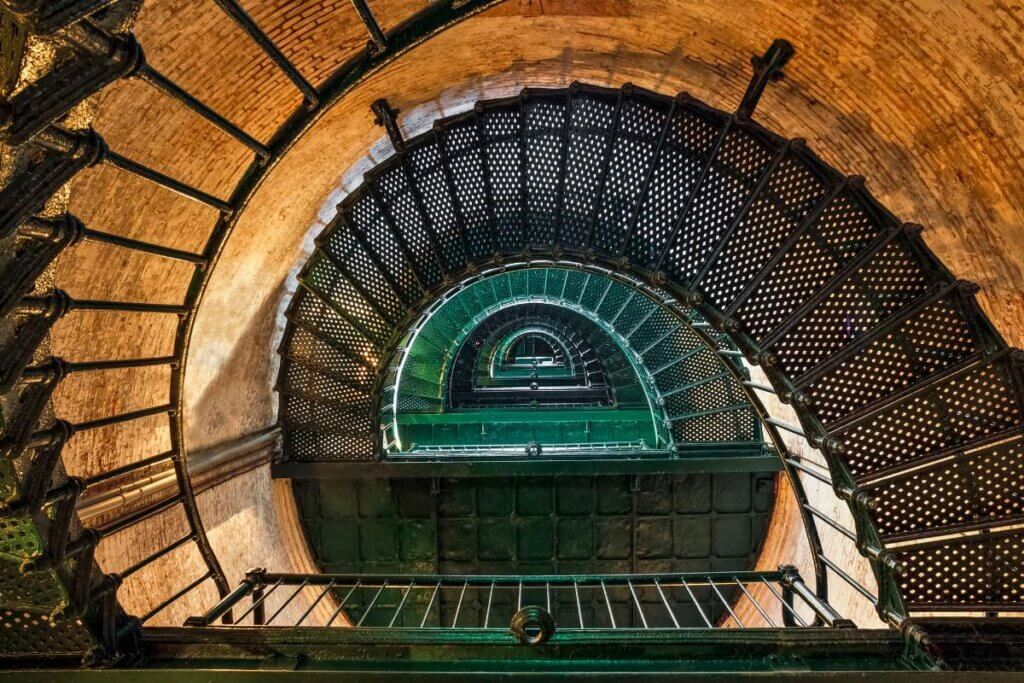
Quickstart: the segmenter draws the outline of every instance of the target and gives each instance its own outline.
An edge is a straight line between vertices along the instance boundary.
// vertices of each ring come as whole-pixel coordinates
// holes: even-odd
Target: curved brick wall
[[[788,37],[799,50],[784,81],[768,89],[756,118],[783,134],[803,137],[827,162],[846,172],[866,175],[871,190],[899,216],[926,225],[925,239],[957,276],[983,284],[980,300],[1012,345],[1024,343],[1024,182],[1024,105],[1019,98],[1024,70],[1023,18],[1002,1],[817,3],[783,0],[732,5],[691,1],[510,1],[440,35],[369,79],[317,123],[270,176],[247,208],[214,273],[194,333],[187,390],[188,446],[195,448],[256,429],[273,421],[273,344],[278,310],[305,239],[326,204],[336,202],[339,189],[357,183],[368,152],[377,160],[391,151],[369,112],[369,102],[384,96],[402,111],[402,124],[410,134],[480,98],[515,93],[523,85],[562,85],[575,79],[616,86],[626,81],[664,92],[683,90],[724,109],[736,107],[749,74],[748,59],[778,37]],[[135,28],[152,63],[264,141],[300,100],[296,91],[211,3],[148,0]],[[140,82],[113,85],[100,99],[95,125],[116,150],[225,197],[250,159],[245,149]],[[106,168],[84,174],[72,187],[71,209],[95,228],[187,249],[200,249],[214,221],[213,211]],[[265,470],[202,494],[200,500],[215,546],[232,580],[254,563],[284,568],[292,562]],[[366,39],[349,2],[246,1],[245,5],[305,74],[317,84]],[[74,296],[179,302],[189,273],[185,267],[87,242],[61,258],[56,282]],[[59,322],[53,337],[54,353],[71,359],[168,353],[173,325],[166,317],[76,313]],[[57,395],[57,410],[72,420],[153,404],[166,397],[166,368],[155,368],[79,375],[62,384]],[[75,437],[64,458],[70,473],[87,474],[165,449],[167,428],[161,418]],[[764,564],[792,554],[793,512],[781,506],[770,530]],[[371,2],[385,29],[421,5],[403,0]],[[129,609],[140,613],[154,600],[142,589],[121,591]],[[184,560],[148,573],[146,581],[184,585],[174,575]],[[108,570],[116,569],[117,547],[132,543],[131,532],[114,544],[105,544],[99,558]],[[164,617],[173,622],[190,609],[185,604]]]

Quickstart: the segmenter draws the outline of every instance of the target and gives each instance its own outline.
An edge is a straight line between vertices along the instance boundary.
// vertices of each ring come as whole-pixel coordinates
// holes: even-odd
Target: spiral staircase
[[[626,661],[654,661],[667,672],[684,652],[706,667],[728,670],[729,650],[742,642],[762,663],[813,661],[812,669],[946,669],[1012,665],[1022,593],[1024,358],[1005,343],[975,301],[976,285],[956,280],[922,240],[919,227],[898,221],[855,177],[843,176],[801,141],[780,136],[751,119],[766,87],[780,77],[794,50],[781,39],[753,61],[753,76],[736,112],[724,112],[687,95],[669,96],[629,85],[523,89],[518,97],[479,100],[471,110],[436,120],[430,130],[406,139],[394,109],[381,99],[372,107],[394,150],[343,200],[302,270],[287,310],[278,382],[282,444],[273,475],[294,480],[299,501],[310,481],[416,480],[442,497],[459,480],[542,478],[556,491],[560,477],[723,472],[746,481],[779,470],[787,480],[811,553],[812,578],[789,570],[755,573],[755,544],[723,594],[717,574],[637,571],[617,580],[599,564],[530,580],[517,560],[483,582],[435,562],[424,576],[385,567],[373,579],[349,571],[302,575],[257,571],[231,587],[205,534],[183,443],[183,382],[196,312],[219,256],[254,191],[310,125],[363,78],[446,27],[494,4],[488,1],[439,2],[385,33],[364,1],[355,3],[372,40],[324,84],[312,87],[235,0],[216,2],[300,91],[303,102],[267,143],[256,140],[151,66],[126,27],[131,2],[64,0],[54,3],[4,2],[22,31],[71,46],[52,67],[5,99],[2,137],[14,163],[0,192],[3,436],[0,538],[0,656],[17,665],[103,664],[213,667],[285,657],[395,665],[408,652],[466,668],[519,656],[526,671],[589,656],[606,671]],[[225,132],[252,153],[252,164],[226,200],[121,155],[75,118],[75,107],[110,83],[139,78]],[[100,164],[157,184],[216,211],[218,219],[202,252],[173,249],[94,230],[53,202],[75,175]],[[84,239],[195,266],[182,304],[77,299],[53,287],[46,270],[65,248]],[[178,316],[171,356],[69,362],[49,355],[46,335],[75,309]],[[76,423],[54,415],[49,402],[57,385],[73,374],[152,365],[171,368],[168,403]],[[74,435],[137,419],[167,415],[171,450],[86,478],[64,476],[61,454]],[[555,337],[586,370],[548,383],[536,372],[485,388],[488,353],[514,332],[539,329]],[[117,592],[131,576],[186,544],[196,546],[205,569],[139,616],[124,613]],[[82,525],[74,515],[79,498],[110,483],[155,471],[169,472],[174,492],[100,526]],[[109,575],[93,559],[103,540],[172,508],[184,512],[187,534]],[[180,628],[145,625],[153,616],[208,582],[221,600]],[[855,629],[829,597],[841,582],[872,604],[888,630]],[[866,586],[826,552],[823,533],[845,537],[866,558],[875,586]],[[495,588],[520,596],[507,602],[519,644],[488,630]],[[820,482],[846,507],[852,526],[815,507],[804,489]],[[400,627],[414,607],[423,628],[432,614],[453,630],[429,640]],[[316,597],[300,620],[276,632],[270,624],[291,600]],[[753,635],[737,614],[744,598],[774,627]],[[332,619],[309,637],[299,627],[318,605],[331,605]],[[547,604],[522,614],[524,584],[545,588]],[[467,591],[480,622],[456,629]],[[644,641],[652,605],[666,608],[656,634]],[[779,597],[780,625],[761,609],[764,595]],[[283,586],[295,591],[267,616],[268,596]],[[497,409],[508,428],[484,438]],[[717,655],[699,655],[706,636]],[[740,628],[723,636],[730,615]],[[646,484],[624,478],[635,494]]]

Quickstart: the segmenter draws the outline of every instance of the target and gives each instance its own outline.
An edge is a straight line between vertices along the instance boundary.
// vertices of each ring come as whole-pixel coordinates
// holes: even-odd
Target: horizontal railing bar
[[[200,254],[154,244],[134,239],[90,229],[86,227],[82,235],[84,239],[160,256],[202,265],[207,263],[206,257]]]
[[[139,312],[146,313],[164,313],[181,315],[187,313],[187,308],[182,305],[116,301],[94,300],[71,300],[71,310],[110,311]]]
[[[156,551],[122,571],[116,574],[121,580],[126,579],[149,564],[168,554],[174,550],[195,539],[195,533],[190,532],[169,545]]]
[[[144,623],[195,588],[213,576],[213,572],[209,571],[188,585],[160,603],[147,612],[145,615],[140,618],[141,623]]]
[[[830,477],[811,468],[798,460],[790,458],[785,458],[786,462],[795,468],[805,473],[819,481],[828,485],[831,486],[833,483]]]
[[[599,586],[602,581],[607,585],[626,586],[631,582],[654,586],[655,579],[664,587],[682,587],[684,579],[691,586],[711,586],[711,581],[726,582],[740,581],[751,582],[765,580],[779,582],[784,575],[778,571],[727,572],[635,574],[545,575],[457,575],[399,574],[331,574],[267,573],[262,578],[267,583],[281,582],[286,585],[293,585],[309,580],[310,585],[322,585],[332,582],[344,586],[359,582],[363,587],[377,587],[385,581],[402,586],[415,581],[417,586],[431,585],[438,580],[443,586],[468,584],[472,586],[496,584],[497,587],[516,587],[520,582],[527,586],[542,586],[549,583],[554,587],[572,588],[574,583],[580,586]]]
[[[150,518],[173,507],[182,501],[182,495],[179,493],[176,495],[148,506],[136,512],[124,517],[120,518],[109,524],[96,529],[104,538],[115,534]]]
[[[166,462],[171,462],[176,455],[176,451],[166,451],[132,463],[85,478],[85,484],[86,488],[150,467],[154,465]]]
[[[72,425],[75,432],[99,428],[163,413],[169,413],[174,410],[174,406],[170,403],[161,405],[88,421]]]
[[[132,312],[170,314],[183,315],[187,313],[187,306],[175,304],[163,304],[140,302],[102,300],[72,299],[62,292],[58,293],[44,297],[26,297],[22,299],[17,308],[18,313],[43,313],[50,309],[54,304],[55,299],[62,297],[66,299],[68,310]]]
[[[309,108],[319,105],[321,98],[314,86],[302,75],[236,0],[214,0],[219,7],[249,36],[302,93]]]
[[[805,438],[807,437],[803,430],[799,427],[773,417],[769,417],[765,422],[773,426]]]
[[[263,160],[269,159],[271,152],[269,148],[251,136],[239,127],[182,88],[163,74],[147,64],[143,64],[135,74],[139,78],[160,90],[170,97],[205,119],[220,130],[251,150]]]
[[[225,213],[230,213],[233,209],[230,203],[135,161],[107,148],[98,135],[92,132],[92,136],[100,141],[97,145],[100,151],[96,152],[96,161],[104,163],[147,180],[195,201],[202,203]],[[43,146],[63,154],[75,154],[82,145],[82,135],[66,131],[55,126],[50,126],[37,135],[36,141]]]
[[[754,382],[749,380],[745,380],[741,383],[745,386],[750,388],[768,393],[775,394],[777,393],[774,387],[760,383]]]
[[[230,213],[233,209],[230,203],[226,201],[128,158],[113,151],[108,151],[103,161],[114,167],[143,179],[150,181],[182,196],[207,205],[225,213]]]
[[[855,543],[858,541],[856,534],[840,524],[827,515],[807,503],[802,506],[809,511],[813,516],[819,519]]]
[[[877,605],[878,599],[859,582],[842,569],[822,553],[817,554],[824,564],[841,578],[859,593],[873,603]]]
[[[73,362],[63,362],[63,366],[67,373],[71,373],[120,369],[176,364],[180,360],[175,356],[147,358]],[[43,366],[29,367],[24,371],[22,376],[26,378],[41,377],[46,375],[50,372],[49,368]]]

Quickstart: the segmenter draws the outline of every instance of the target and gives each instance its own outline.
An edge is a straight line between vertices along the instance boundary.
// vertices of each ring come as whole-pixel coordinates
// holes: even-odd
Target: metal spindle
[[[227,15],[238,24],[241,29],[250,37],[302,93],[309,108],[313,108],[319,105],[321,100],[318,91],[302,75],[236,0],[214,0]]]
[[[855,533],[840,524],[824,513],[810,505],[805,503],[803,507],[809,511],[813,516],[822,521],[855,543],[858,539]]]
[[[185,197],[204,204],[224,213],[230,213],[234,210],[230,203],[201,190],[112,151],[108,151],[103,161],[108,164],[128,173],[149,181]]]
[[[254,591],[252,603],[246,611],[238,618],[236,623],[240,623],[251,613],[255,612],[264,605],[268,597],[282,584],[283,580],[279,578],[269,589],[261,592],[263,585],[257,585]],[[258,612],[254,616],[254,624],[260,624],[263,620],[258,617]],[[260,592],[259,596],[256,592]]]
[[[192,590],[214,575],[209,571],[188,585],[160,603],[151,609],[144,615],[140,619],[140,623],[144,623]]]
[[[787,601],[783,597],[768,581],[763,578],[761,580],[768,589],[778,600],[784,609],[790,613],[801,626],[807,626],[807,623]]]
[[[573,584],[579,622],[580,628],[581,630],[586,628],[584,624],[581,602],[579,592],[578,582],[574,579]]]
[[[708,628],[714,628],[714,626],[704,611],[685,578],[680,578],[681,582],[688,595],[693,603],[702,619]]]
[[[635,604],[642,623],[645,629],[649,628],[647,620],[642,608],[642,606],[635,590],[632,580],[628,580],[627,583],[630,593]]]
[[[680,624],[669,603],[659,581],[656,578],[653,582],[657,590],[661,600],[674,625],[677,629],[681,628]]]
[[[736,614],[715,583],[712,579],[708,578],[708,583],[735,622],[739,627],[744,628],[744,624]]]
[[[279,607],[270,617],[270,618],[266,620],[264,625],[270,625],[274,620],[294,599],[305,588],[309,585],[309,580],[305,579],[295,590]]]
[[[751,593],[747,590],[743,583],[737,579],[735,582],[740,589],[760,614],[767,624],[771,627],[776,627],[776,623],[771,619],[767,613],[761,606]]]
[[[607,609],[612,629],[616,629],[617,627],[613,612],[612,607],[604,580],[600,580],[600,584]]]
[[[441,585],[441,581],[438,581],[435,586],[421,621],[420,628],[424,627]],[[438,615],[440,616],[440,610]],[[440,624],[440,617],[439,621]]]
[[[303,613],[297,621],[295,626],[300,626],[312,611],[331,590],[335,585],[336,581],[332,580],[317,597]]]
[[[154,552],[125,569],[116,574],[122,580],[126,579],[148,565],[187,543],[195,539],[195,534],[190,532],[169,545]]]
[[[334,621],[341,612],[351,596],[361,585],[361,581],[357,580],[350,590],[348,592],[332,614],[325,626],[330,627]]]
[[[483,627],[485,630],[488,626],[489,622],[489,618],[491,610],[495,587],[495,582],[492,581],[490,585],[487,604],[484,618]]]
[[[771,425],[802,437],[806,438],[806,435],[802,428],[783,421],[776,418],[769,418],[765,421]]]
[[[266,146],[248,134],[239,127],[196,98],[160,72],[147,64],[143,64],[135,75],[142,80],[158,89],[187,108],[205,119],[214,126],[252,151],[262,160],[266,161],[271,155],[271,150]]]
[[[835,573],[859,593],[873,604],[878,604],[878,598],[859,582],[856,580],[822,553],[818,553],[819,557],[825,565]]]
[[[415,585],[413,580],[408,586],[404,592],[402,598],[397,607],[388,625],[389,628],[393,627]]]
[[[389,580],[385,579],[365,610],[356,625],[357,628],[361,627],[366,618],[372,610],[384,589],[388,586]]]
[[[73,430],[76,432],[100,428],[133,420],[160,414],[165,413],[169,413],[173,410],[173,406],[168,404],[128,412],[108,417],[91,420],[73,425]]]
[[[456,609],[451,626],[451,628],[455,628],[458,620],[465,595],[468,586],[468,582],[464,582],[460,593]]]

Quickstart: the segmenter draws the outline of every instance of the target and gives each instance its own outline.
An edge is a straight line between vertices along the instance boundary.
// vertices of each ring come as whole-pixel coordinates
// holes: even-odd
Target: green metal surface
[[[665,476],[493,477],[472,478],[345,480],[332,479],[296,481],[294,486],[302,520],[314,557],[323,571],[339,573],[506,574],[617,573],[740,571],[752,569],[774,501],[774,482],[771,474],[727,473]],[[708,612],[718,618],[723,610],[706,595]],[[475,596],[463,609],[481,610],[480,596]],[[700,618],[691,610],[689,618]]]
[[[424,446],[540,443],[546,445],[600,441],[643,441],[649,448],[662,448],[694,437],[689,423],[721,415],[715,411],[743,402],[742,394],[721,371],[722,360],[686,331],[692,323],[668,312],[647,295],[599,274],[566,269],[537,267],[494,273],[477,279],[441,298],[412,329],[392,365],[392,381],[384,388],[382,423],[389,426],[390,451],[404,451]],[[601,331],[606,345],[619,350],[608,375],[617,399],[611,411],[629,410],[629,417],[606,429],[588,424],[588,416],[571,405],[561,406],[555,425],[545,412],[523,417],[517,425],[505,417],[491,421],[481,414],[478,422],[459,420],[460,428],[451,427],[445,398],[452,365],[462,344],[495,313],[516,304],[541,303],[571,311]],[[477,374],[495,376],[498,360],[506,357],[511,345],[535,328],[525,320],[522,327],[484,342]],[[725,441],[757,440],[759,431],[725,413],[714,422],[716,426],[692,440]],[[707,383],[709,388],[696,403],[680,402],[688,397],[685,390]],[[645,419],[629,404],[638,397],[647,408]],[[521,376],[522,381],[546,382],[538,374]]]

